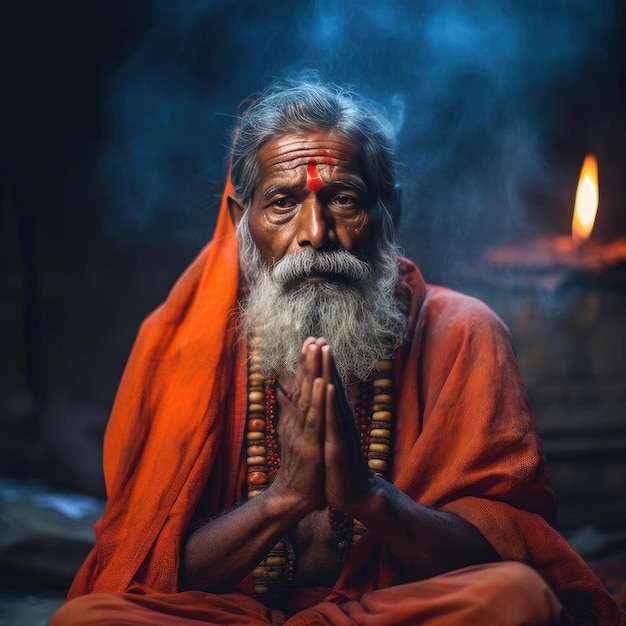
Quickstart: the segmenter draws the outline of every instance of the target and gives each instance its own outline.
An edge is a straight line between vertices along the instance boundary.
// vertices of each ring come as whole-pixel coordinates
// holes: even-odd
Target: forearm
[[[423,506],[416,503],[393,485],[377,477],[374,488],[353,513],[387,548],[408,580],[417,580],[475,564],[501,560],[499,555],[475,527],[455,515]]]
[[[182,574],[186,587],[218,592],[230,589],[248,574],[280,539],[306,514],[296,506],[291,506],[269,489],[269,490],[203,525],[191,534],[183,547]]]

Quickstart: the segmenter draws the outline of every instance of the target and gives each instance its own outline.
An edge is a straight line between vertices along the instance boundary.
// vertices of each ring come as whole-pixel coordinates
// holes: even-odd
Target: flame
[[[592,154],[588,154],[585,158],[581,171],[578,184],[575,201],[574,212],[572,223],[572,238],[575,246],[579,245],[589,237],[593,228],[599,202],[598,170],[596,157]]]

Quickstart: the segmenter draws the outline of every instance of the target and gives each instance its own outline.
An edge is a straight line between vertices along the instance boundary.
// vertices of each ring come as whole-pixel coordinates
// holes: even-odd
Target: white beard
[[[406,319],[393,292],[398,278],[397,255],[393,246],[385,253],[379,252],[371,265],[344,251],[320,252],[308,247],[298,254],[287,255],[271,267],[262,261],[247,226],[247,215],[239,223],[240,266],[247,289],[247,297],[241,305],[241,333],[243,337],[258,336],[265,374],[272,372],[284,376],[296,373],[302,345],[306,337],[324,337],[331,347],[339,376],[344,383],[368,379],[379,360],[390,358],[403,336]],[[302,282],[305,277],[325,275],[327,279],[320,282]]]

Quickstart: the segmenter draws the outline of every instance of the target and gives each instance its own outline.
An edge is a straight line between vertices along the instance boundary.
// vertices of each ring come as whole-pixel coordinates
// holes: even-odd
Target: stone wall
[[[564,284],[554,290],[529,287],[512,289],[474,281],[464,289],[486,302],[502,317],[512,333],[521,369],[527,385],[535,417],[544,445],[554,486],[559,502],[561,527],[576,528],[590,522],[607,527],[626,527],[626,288],[618,286],[603,286],[580,282]]]

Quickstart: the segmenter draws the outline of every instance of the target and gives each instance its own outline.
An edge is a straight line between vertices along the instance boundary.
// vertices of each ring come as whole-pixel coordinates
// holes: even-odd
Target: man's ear
[[[228,207],[232,222],[236,229],[242,217],[245,210],[243,205],[235,195],[232,192],[227,198]]]

